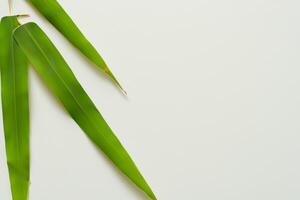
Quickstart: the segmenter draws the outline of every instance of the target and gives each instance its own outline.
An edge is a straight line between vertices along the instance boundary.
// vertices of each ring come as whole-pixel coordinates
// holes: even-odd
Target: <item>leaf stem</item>
[[[13,0],[8,0],[9,12],[10,15],[12,15],[13,9]]]

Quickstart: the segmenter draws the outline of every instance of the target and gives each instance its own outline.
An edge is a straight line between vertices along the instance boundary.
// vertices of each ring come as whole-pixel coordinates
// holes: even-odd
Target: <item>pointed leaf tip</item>
[[[26,0],[30,3],[60,32],[64,35],[66,39],[93,63],[105,72],[126,95],[126,93],[122,87],[119,82],[108,68],[105,62],[94,46],[93,46],[80,30],[76,24],[75,24],[71,18],[59,3],[57,0]]]
[[[103,151],[106,155],[126,176],[152,199],[156,199],[151,189],[136,166],[134,162],[106,122],[92,101],[77,80],[70,68],[57,49],[44,32],[34,23],[27,23],[16,29],[14,33],[14,37],[21,48],[33,66],[35,70],[50,90],[60,101],[68,113],[87,135],[96,146]]]

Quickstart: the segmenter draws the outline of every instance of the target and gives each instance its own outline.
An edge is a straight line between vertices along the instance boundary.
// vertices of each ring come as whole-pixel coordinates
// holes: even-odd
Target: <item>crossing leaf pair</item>
[[[154,194],[129,155],[101,115],[92,101],[77,80],[67,63],[51,41],[38,25],[32,22],[20,26],[18,20],[18,16],[8,16],[2,18],[0,26],[0,49],[1,89],[3,118],[5,137],[7,159],[13,200],[27,200],[28,196],[30,175],[30,132],[29,124],[30,116],[29,112],[28,81],[28,64],[31,63],[34,69],[54,96],[58,99],[69,114],[97,147],[102,150],[113,163],[138,187],[143,191],[152,199],[156,199]],[[75,24],[59,4],[56,0],[27,0],[44,16],[79,50],[90,60],[100,68],[122,89],[119,83],[96,50],[80,31]]]

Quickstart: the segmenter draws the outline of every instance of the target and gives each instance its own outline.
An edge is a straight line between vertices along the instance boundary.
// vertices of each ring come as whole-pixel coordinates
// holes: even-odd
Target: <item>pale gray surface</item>
[[[37,21],[56,43],[76,75],[134,159],[154,190],[160,200],[221,200],[300,200],[300,163],[299,159],[300,143],[300,24],[299,0],[163,0],[135,0],[79,1],[59,0],[83,31],[102,54],[128,92],[129,98],[124,98],[109,81],[95,73],[93,69],[51,26],[35,14],[31,14],[31,20]],[[30,200],[100,200],[131,200],[146,199],[98,153],[75,123],[67,116],[41,83],[35,73],[31,70],[31,121],[32,167]],[[0,184],[0,200],[10,200],[7,174],[4,155],[3,138],[1,133]],[[15,13],[32,13],[32,9],[22,0],[15,0]],[[6,0],[0,0],[0,11],[2,16],[7,13]]]

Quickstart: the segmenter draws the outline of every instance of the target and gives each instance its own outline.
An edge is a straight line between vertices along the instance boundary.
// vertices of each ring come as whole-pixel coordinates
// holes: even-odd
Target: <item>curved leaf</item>
[[[28,196],[29,180],[29,159],[30,155],[29,148],[29,114],[28,91],[28,63],[25,56],[16,44],[13,38],[13,30],[20,25],[17,20],[17,16],[13,16],[11,17],[5,17],[1,20],[0,29],[0,50],[1,82],[2,104],[6,148],[7,160],[11,185],[13,200],[27,200]]]
[[[14,37],[21,48],[31,63],[33,64],[34,68],[53,94],[57,97],[71,116],[92,141],[111,159],[113,163],[141,189],[153,199],[156,199],[153,193],[134,163],[126,151],[112,131],[80,84],[67,64],[61,55],[43,31],[34,23],[29,23],[19,27],[14,33]]]
[[[126,93],[123,89],[118,81],[112,73],[108,67],[103,59],[92,44],[88,41],[73,21],[61,6],[56,0],[27,0],[55,27],[78,49],[92,62],[104,71],[108,76],[112,78],[115,83]]]

